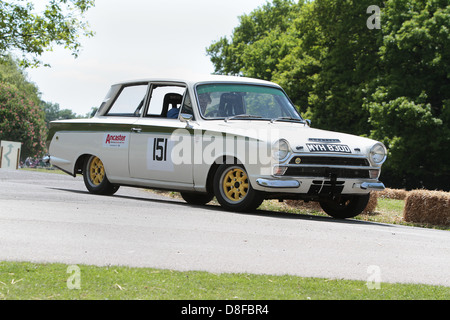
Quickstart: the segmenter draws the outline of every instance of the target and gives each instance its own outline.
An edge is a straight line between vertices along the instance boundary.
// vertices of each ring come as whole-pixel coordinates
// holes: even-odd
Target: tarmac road
[[[109,197],[91,195],[86,191],[81,177],[73,178],[66,175],[0,169],[0,261],[60,262],[68,264],[111,265],[121,265],[179,270],[200,270],[218,273],[290,274],[299,276],[388,282],[417,283],[450,286],[450,232],[444,231],[357,221],[262,211],[249,214],[227,212],[216,206],[192,206],[178,200],[165,197],[140,189],[122,187],[115,196]]]

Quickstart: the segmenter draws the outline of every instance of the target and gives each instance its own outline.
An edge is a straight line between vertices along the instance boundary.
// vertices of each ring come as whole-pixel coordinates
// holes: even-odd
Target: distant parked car
[[[236,211],[248,211],[256,209],[264,199],[301,199],[307,201],[319,201],[325,212],[336,218],[349,218],[359,214],[366,208],[371,190],[384,190],[384,184],[378,181],[382,165],[386,159],[386,148],[382,143],[362,137],[310,128],[310,121],[303,119],[281,87],[271,82],[239,77],[208,76],[201,78],[177,79],[151,79],[119,83],[112,86],[94,118],[52,122],[49,135],[49,154],[46,160],[71,175],[83,174],[86,187],[91,193],[113,195],[121,185],[179,191],[186,202],[199,205],[208,203],[214,196],[225,209]]]

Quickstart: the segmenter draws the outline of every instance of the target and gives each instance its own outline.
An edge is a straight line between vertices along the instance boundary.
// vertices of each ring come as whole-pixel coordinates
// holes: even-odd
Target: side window
[[[169,85],[154,85],[152,89],[151,97],[149,106],[147,111],[146,116],[153,117],[168,117],[168,113],[171,114],[170,110],[174,111],[179,109],[181,105],[183,95],[186,89],[184,87]]]
[[[145,100],[147,89],[148,88],[147,84],[140,84],[142,85],[127,86],[122,89],[119,95],[106,115],[109,116],[126,116],[131,117],[135,116],[138,117],[142,112]]]
[[[195,117],[192,106],[192,102],[188,91],[186,91],[186,93],[182,108],[181,109],[181,113],[188,114],[193,116],[193,120],[195,120]]]

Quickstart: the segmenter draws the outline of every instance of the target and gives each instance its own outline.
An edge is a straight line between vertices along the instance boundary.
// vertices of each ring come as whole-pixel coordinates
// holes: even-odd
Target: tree
[[[234,75],[243,74],[247,76],[263,78],[271,78],[272,74],[275,70],[278,62],[278,57],[283,57],[288,54],[286,42],[280,39],[289,27],[292,20],[298,11],[298,5],[291,0],[275,0],[271,3],[268,3],[260,8],[256,9],[249,15],[244,15],[239,17],[240,25],[234,29],[231,41],[227,37],[223,37],[213,44],[207,49],[207,53],[210,57],[215,67],[215,74],[225,74]],[[267,60],[260,58],[265,56]]]
[[[40,93],[36,85],[28,81],[27,76],[23,68],[18,65],[18,62],[8,55],[5,60],[0,63],[0,140],[11,140],[23,143],[21,154],[22,158],[30,156],[35,157],[40,157],[45,150],[46,135],[48,122],[59,119],[70,119],[80,117],[68,109],[60,110],[59,104],[54,104],[40,100]]]
[[[240,24],[234,31],[231,38],[222,38],[207,49],[215,68],[216,73],[237,74],[271,80],[282,85],[301,112],[313,121],[314,126],[324,129],[347,132],[371,137],[383,141],[389,149],[389,156],[383,170],[383,177],[388,176],[395,186],[449,188],[450,169],[450,6],[447,0],[320,0],[295,2],[278,0],[240,18]],[[380,28],[374,28],[367,23],[370,18],[367,9],[375,5],[381,9]]]
[[[0,82],[0,119],[3,119],[0,123],[0,140],[4,140],[22,142],[22,157],[39,157],[45,149],[46,129],[44,118],[44,113],[39,106],[29,99],[14,86]]]
[[[35,10],[34,4],[30,1],[19,0],[13,1],[6,1],[0,0],[0,55],[5,56],[10,52],[17,51],[22,54],[21,64],[24,66],[36,66],[44,64],[39,59],[43,52],[52,50],[53,45],[61,45],[70,50],[75,57],[77,57],[81,46],[79,40],[80,34],[83,36],[92,36],[93,32],[89,30],[88,24],[84,19],[84,15],[88,9],[94,6],[94,0],[51,0],[42,11]]]
[[[384,141],[390,152],[390,158],[386,165],[387,172],[392,180],[400,181],[407,186],[447,189],[450,178],[450,12],[450,6],[446,0],[393,0],[386,3],[383,14],[382,29],[383,39],[378,51],[380,66],[377,77],[371,85],[372,89],[364,100],[364,107],[369,111],[372,128],[370,136]]]
[[[50,122],[55,120],[72,119],[78,118],[78,117],[72,110],[68,109],[60,109],[60,105],[58,103],[54,103],[42,101],[41,103],[41,107],[44,112],[45,116],[45,122],[48,128]]]
[[[12,85],[22,92],[31,100],[36,104],[40,104],[40,93],[38,87],[33,83],[29,81],[25,70],[18,65],[19,63],[10,55],[6,55],[0,62],[0,82],[8,83]]]

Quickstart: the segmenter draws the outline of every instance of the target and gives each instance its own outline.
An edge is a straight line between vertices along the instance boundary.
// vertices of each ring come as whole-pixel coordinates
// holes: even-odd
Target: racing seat
[[[167,117],[167,114],[169,110],[169,106],[171,105],[173,110],[174,107],[175,109],[179,106],[181,105],[183,97],[181,94],[173,93],[169,93],[165,95],[163,102],[163,107],[161,116],[163,117]]]
[[[241,96],[235,93],[225,93],[221,95],[219,107],[219,112],[218,116],[225,117],[237,115],[245,113],[242,98]]]

